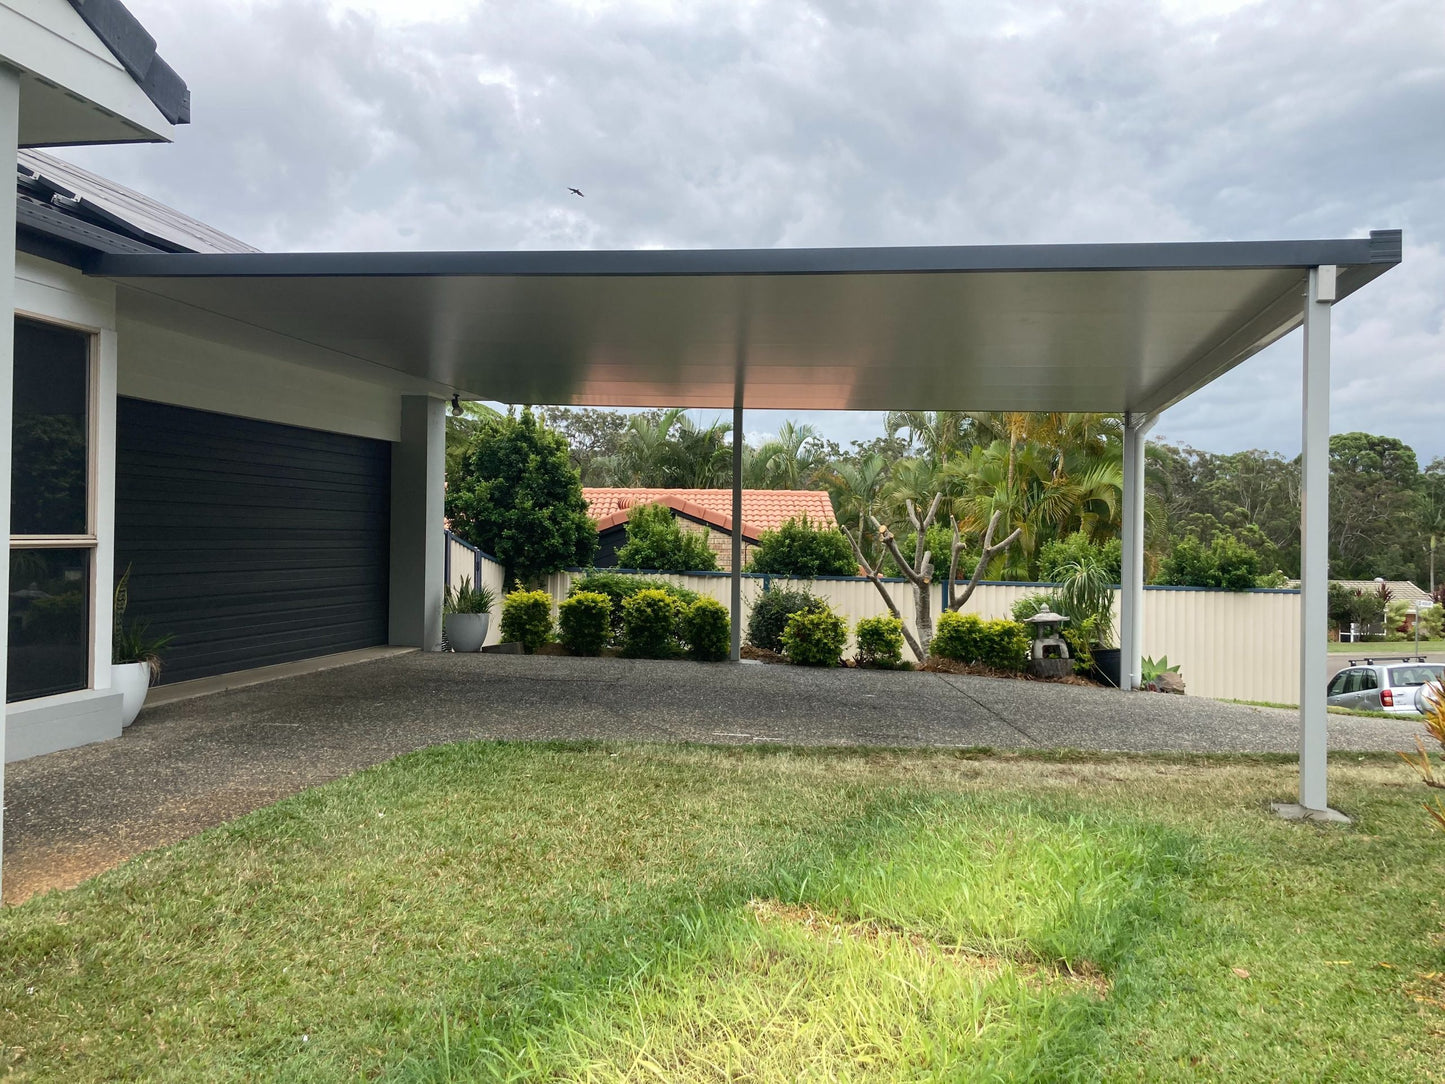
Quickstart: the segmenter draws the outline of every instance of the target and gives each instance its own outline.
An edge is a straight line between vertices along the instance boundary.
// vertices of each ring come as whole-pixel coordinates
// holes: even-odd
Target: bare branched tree
[[[881,544],[914,589],[916,631],[903,622],[903,634],[918,660],[926,659],[934,628],[931,588],[934,568],[933,555],[927,545],[927,531],[935,522],[943,497],[941,493],[934,496],[926,514],[920,517],[913,499],[906,500],[905,508],[916,534],[913,561],[905,560],[893,532],[875,517],[869,518]],[[1020,538],[1022,529],[1016,528],[1005,538],[997,543],[992,541],[1003,512],[994,511],[983,536],[982,550],[970,580],[961,595],[955,592],[959,558],[963,548],[962,534],[957,518],[950,516],[953,531],[947,582],[948,610],[957,611],[968,601],[990,562]],[[892,614],[902,620],[900,611],[884,583],[879,568],[869,563],[864,553],[862,516],[857,533],[844,528],[864,575],[873,582]]]
[[[961,594],[956,593],[957,569],[960,554],[963,548],[962,536],[957,517],[951,517],[952,533],[950,562],[947,582],[948,610],[958,611],[971,597],[988,565],[1022,536],[1022,528],[1016,528],[1000,542],[993,544],[993,537],[1003,513],[996,509],[991,515],[984,533],[981,552],[970,580]]]

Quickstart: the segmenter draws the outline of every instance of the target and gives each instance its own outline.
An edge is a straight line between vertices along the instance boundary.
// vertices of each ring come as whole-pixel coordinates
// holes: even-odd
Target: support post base
[[[1311,809],[1297,803],[1272,803],[1271,807],[1278,816],[1288,821],[1309,821],[1329,823],[1352,823],[1350,818],[1344,814],[1331,808],[1319,809]]]

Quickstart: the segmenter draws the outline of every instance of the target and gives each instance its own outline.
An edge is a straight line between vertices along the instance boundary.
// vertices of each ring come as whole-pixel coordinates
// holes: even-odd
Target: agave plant
[[[495,595],[486,585],[480,585],[474,588],[470,577],[463,577],[458,587],[447,586],[444,598],[444,614],[488,614],[495,607]]]

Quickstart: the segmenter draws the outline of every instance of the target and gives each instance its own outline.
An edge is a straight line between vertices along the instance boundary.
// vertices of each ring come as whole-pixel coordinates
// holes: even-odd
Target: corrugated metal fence
[[[1290,590],[1222,591],[1188,588],[1146,587],[1143,610],[1144,627],[1143,654],[1157,660],[1166,656],[1171,665],[1179,665],[1190,695],[1293,704],[1299,700],[1299,592]],[[860,619],[889,612],[871,581],[854,577],[821,577],[812,581],[744,573],[743,580],[744,622],[756,598],[768,587],[806,590],[823,598],[849,622],[850,631]],[[1009,617],[1014,603],[1026,595],[1049,589],[1047,585],[1012,583],[982,583],[963,610],[986,618]],[[730,580],[724,572],[653,576],[730,604]],[[914,591],[904,580],[886,580],[886,584],[905,621],[913,621]],[[573,580],[581,572],[561,572],[549,577],[547,588],[555,603],[565,598]],[[933,587],[935,618],[942,610],[942,584]],[[1116,627],[1119,605],[1115,590]],[[855,650],[850,636],[849,653]]]

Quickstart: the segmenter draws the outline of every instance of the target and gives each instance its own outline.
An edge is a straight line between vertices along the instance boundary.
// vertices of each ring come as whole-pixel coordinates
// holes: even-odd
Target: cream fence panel
[[[1291,591],[1236,592],[1170,588],[1145,588],[1143,654],[1157,660],[1167,655],[1170,665],[1179,665],[1190,695],[1291,704],[1298,701],[1299,671],[1299,595]],[[890,612],[873,583],[863,578],[824,578],[809,580],[767,577],[774,589],[803,589],[825,599],[850,625],[849,656],[857,650],[851,632],[859,620]],[[987,619],[1010,617],[1013,605],[1022,597],[1049,589],[1049,585],[1010,583],[981,583],[962,610]],[[730,580],[726,574],[659,574],[648,578],[667,581],[730,604]],[[905,622],[913,622],[915,591],[904,581],[885,582]],[[764,585],[764,576],[748,574],[743,579],[744,623]],[[548,589],[555,605],[567,595],[574,573],[562,572],[549,577]],[[935,619],[942,610],[942,588],[936,584],[931,589]],[[1117,628],[1119,599],[1115,590],[1115,622]]]
[[[1300,662],[1300,597],[1296,591],[1235,592],[1193,589],[1146,588],[1143,603],[1143,653],[1157,660],[1166,655],[1171,665],[1179,664],[1190,695],[1292,704],[1299,702]]]
[[[472,581],[474,587],[484,586],[490,589],[497,601],[492,613],[484,646],[500,642],[500,614],[504,580],[504,567],[484,552],[470,545],[448,531],[445,536],[447,580],[449,588],[460,588],[463,578]]]

